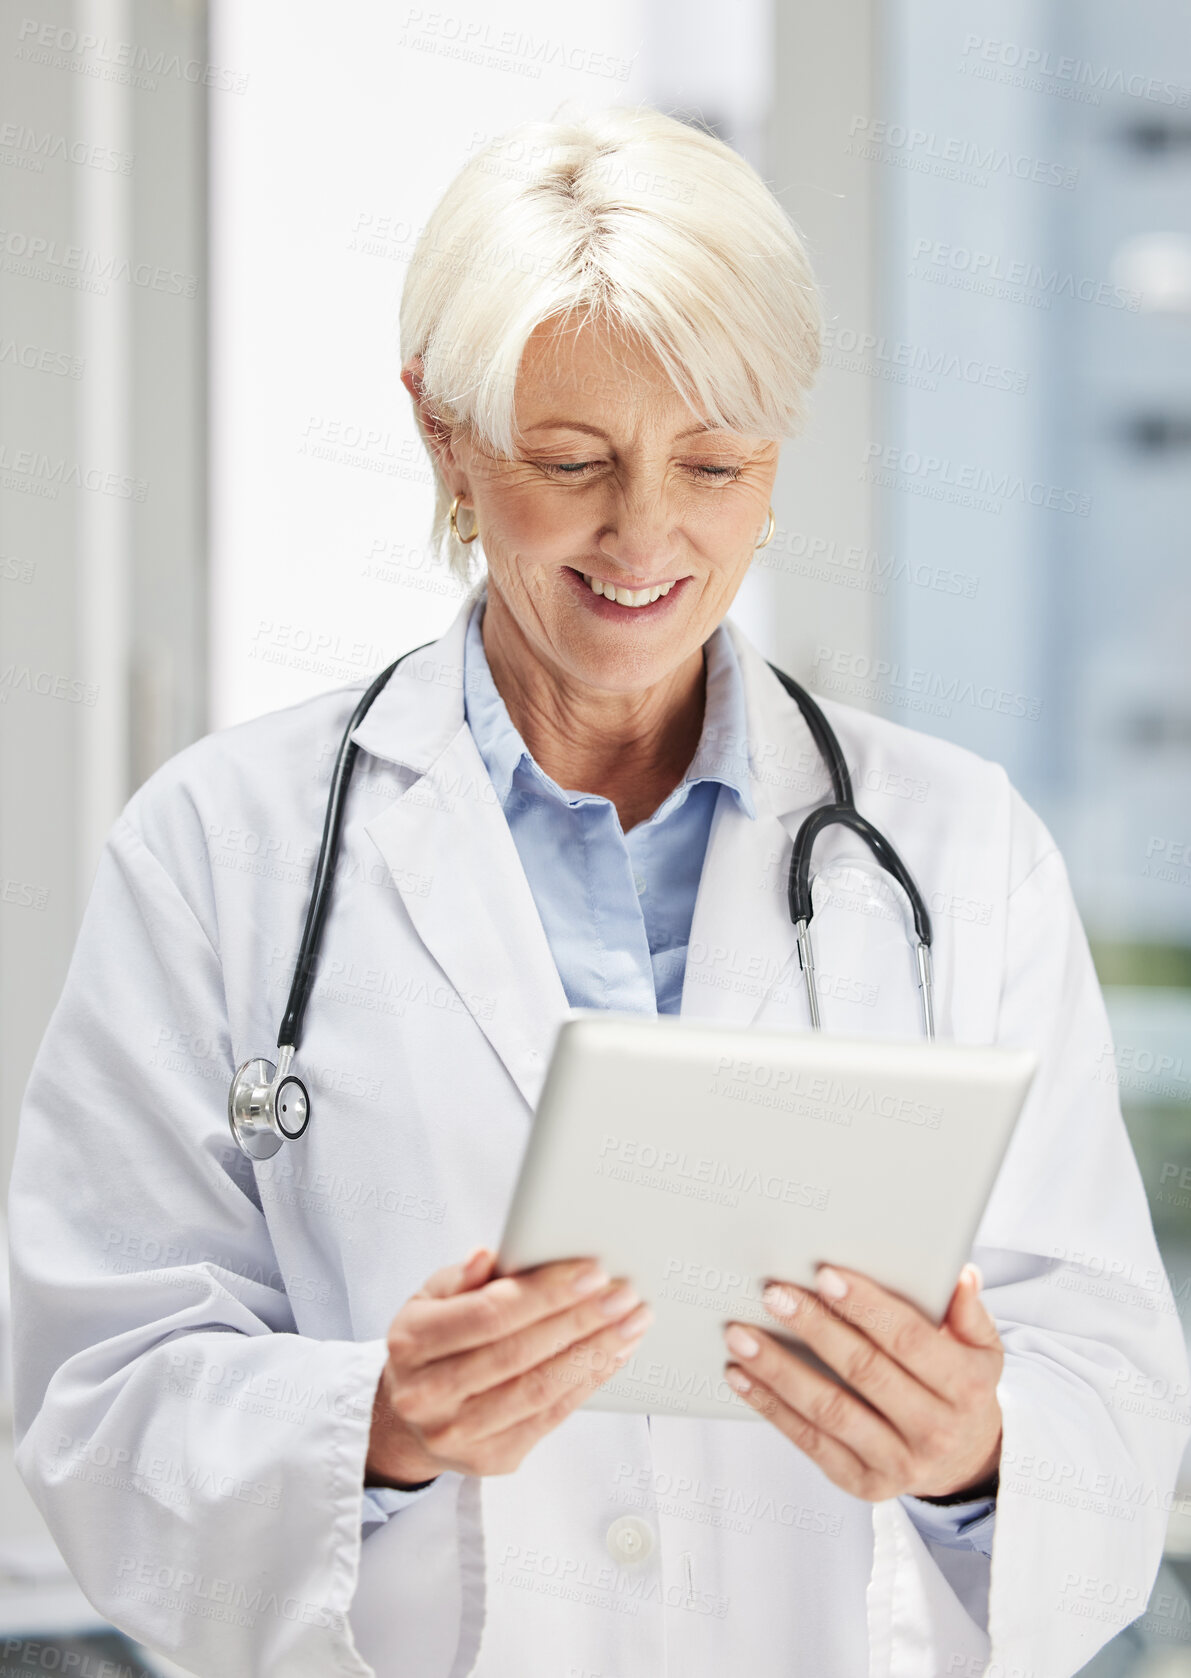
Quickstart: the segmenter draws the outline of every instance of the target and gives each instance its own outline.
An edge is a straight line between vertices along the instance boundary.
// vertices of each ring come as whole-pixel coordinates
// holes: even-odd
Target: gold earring
[[[464,545],[468,545],[476,539],[479,533],[477,528],[469,537],[464,537],[460,534],[457,523],[457,514],[462,498],[461,494],[457,494],[452,501],[449,514],[449,522],[452,533],[456,539]]]
[[[771,505],[768,511],[768,525],[766,534],[763,540],[755,545],[755,549],[763,548],[771,540],[776,528],[774,512]]]

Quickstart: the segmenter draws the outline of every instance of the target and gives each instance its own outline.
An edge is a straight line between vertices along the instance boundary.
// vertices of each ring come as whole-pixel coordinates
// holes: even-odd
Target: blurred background
[[[803,231],[826,298],[826,358],[806,437],[786,447],[774,501],[777,524],[732,612],[763,652],[813,688],[958,742],[1001,762],[1065,852],[1108,1002],[1120,1092],[1180,1312],[1191,1313],[1191,234],[1191,14],[1179,0],[732,0],[503,1],[448,10],[374,0],[25,0],[0,14],[0,1161],[6,1180],[22,1087],[62,982],[103,839],[127,797],[162,761],[205,732],[367,675],[448,626],[460,595],[426,552],[432,484],[399,375],[398,300],[417,232],[452,175],[493,136],[562,102],[647,102],[715,132],[753,161]],[[4,1671],[167,1672],[102,1624],[71,1582],[13,1470],[8,1442],[0,1452],[0,1638]],[[1096,1678],[1173,1678],[1191,1667],[1191,1471],[1170,1516],[1167,1556],[1146,1614],[1085,1669]]]

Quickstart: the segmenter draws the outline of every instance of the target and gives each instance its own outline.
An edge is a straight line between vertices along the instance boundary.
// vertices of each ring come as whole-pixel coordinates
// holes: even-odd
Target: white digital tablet
[[[628,1278],[656,1315],[630,1360],[586,1401],[585,1408],[748,1420],[763,1419],[724,1381],[724,1323],[755,1321],[823,1369],[824,1365],[762,1305],[761,1292],[770,1278],[811,1286],[817,1265],[830,1262],[864,1273],[941,1321],[964,1263],[1035,1070],[1033,1051],[940,1042],[866,1039],[724,1026],[697,1020],[572,1008],[559,1028],[499,1249],[496,1272],[508,1274],[567,1257],[597,1257],[611,1276]]]

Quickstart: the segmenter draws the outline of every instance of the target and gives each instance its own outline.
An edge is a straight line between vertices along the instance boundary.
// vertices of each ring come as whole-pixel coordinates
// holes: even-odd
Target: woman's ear
[[[451,428],[434,409],[426,397],[423,388],[424,367],[421,355],[414,355],[402,370],[400,379],[409,392],[414,402],[417,421],[427,446],[432,452],[442,471],[450,451],[451,437]]]

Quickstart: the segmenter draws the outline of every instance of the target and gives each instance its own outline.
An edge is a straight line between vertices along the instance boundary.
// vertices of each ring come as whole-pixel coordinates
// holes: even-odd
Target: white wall
[[[611,0],[597,9],[560,11],[547,0],[510,0],[491,24],[480,6],[457,12],[368,1],[344,8],[281,0],[236,5],[224,0],[214,7],[212,57],[248,73],[247,93],[214,112],[212,163],[212,550],[212,727],[221,726],[378,671],[399,652],[441,633],[455,613],[458,594],[424,549],[433,504],[430,477],[400,373],[397,321],[401,288],[417,233],[453,175],[486,138],[574,98],[597,105],[645,98],[637,56],[643,33],[640,0]],[[463,36],[482,63],[460,55]]]

